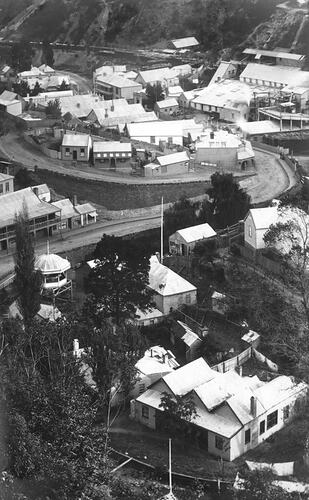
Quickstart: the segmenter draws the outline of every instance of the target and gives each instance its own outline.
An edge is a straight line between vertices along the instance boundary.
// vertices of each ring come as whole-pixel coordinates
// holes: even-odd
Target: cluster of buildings
[[[64,199],[57,201],[52,201],[50,190],[46,184],[29,187],[14,191],[14,177],[0,172],[0,254],[3,252],[8,253],[15,249],[15,223],[16,215],[23,212],[23,207],[26,206],[28,214],[30,230],[35,239],[43,238],[46,239],[55,234],[78,227],[82,227],[91,223],[95,223],[97,218],[96,208],[89,203],[78,204],[76,199],[72,201],[68,199]]]

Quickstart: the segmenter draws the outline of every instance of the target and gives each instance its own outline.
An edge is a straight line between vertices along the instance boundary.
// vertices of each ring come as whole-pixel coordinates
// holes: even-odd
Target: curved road
[[[83,247],[97,243],[104,233],[116,236],[121,236],[159,227],[160,225],[160,216],[153,216],[138,217],[120,221],[106,221],[62,233],[62,235],[57,234],[50,239],[50,253],[59,253],[68,252],[74,249]],[[7,276],[14,271],[14,254],[0,256],[0,278]],[[35,247],[36,253],[43,253],[46,249],[46,241],[39,241]]]

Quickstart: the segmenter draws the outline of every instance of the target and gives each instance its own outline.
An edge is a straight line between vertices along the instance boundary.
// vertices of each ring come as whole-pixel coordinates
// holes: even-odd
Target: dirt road
[[[50,253],[68,252],[74,249],[83,247],[97,243],[104,233],[116,236],[122,236],[135,233],[149,229],[155,228],[160,226],[160,216],[151,216],[147,217],[135,218],[118,221],[105,221],[92,225],[87,226],[58,235],[50,239]],[[8,275],[14,271],[14,255],[0,255],[0,278]],[[46,241],[39,241],[35,248],[37,254],[43,253],[46,249]]]

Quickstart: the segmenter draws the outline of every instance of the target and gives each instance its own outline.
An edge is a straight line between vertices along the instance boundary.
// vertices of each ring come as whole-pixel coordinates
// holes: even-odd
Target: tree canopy
[[[202,203],[200,215],[200,221],[207,222],[217,229],[222,229],[232,225],[243,219],[249,209],[251,200],[249,195],[242,189],[231,173],[222,174],[217,172],[211,176],[211,185],[207,192],[208,198]]]
[[[166,238],[167,238],[175,232],[180,229],[187,227],[193,226],[199,223],[198,217],[199,209],[199,204],[192,201],[183,194],[179,200],[166,210],[164,212],[164,234]]]
[[[41,63],[44,64],[45,64],[53,68],[54,64],[54,58],[53,49],[48,40],[44,40],[42,46],[42,58]]]
[[[18,43],[14,44],[11,51],[11,65],[13,69],[17,72],[21,72],[26,71],[31,69],[33,52],[32,48],[29,42],[24,40]]]
[[[42,277],[41,273],[34,268],[35,258],[34,248],[32,236],[30,231],[29,216],[25,205],[22,212],[15,216],[16,248],[15,273],[15,278],[14,282],[18,296],[17,301],[24,320],[26,325],[30,323],[38,312],[40,308],[41,293]]]
[[[58,119],[61,118],[61,107],[60,103],[58,99],[53,100],[55,101],[49,101],[46,107],[46,110],[45,110],[47,117],[52,118]]]
[[[150,254],[134,242],[134,240],[126,240],[112,236],[104,235],[99,242],[93,254],[96,264],[94,268],[90,271],[89,276],[85,282],[85,288],[87,293],[91,294],[95,297],[98,308],[101,308],[105,317],[110,317],[118,324],[131,315],[134,314],[137,307],[144,311],[153,304],[152,299],[152,293],[147,286],[149,282]]]
[[[149,82],[146,87],[146,91],[147,103],[149,108],[153,109],[156,102],[163,100],[165,96],[160,82],[157,83],[153,85],[152,86]]]

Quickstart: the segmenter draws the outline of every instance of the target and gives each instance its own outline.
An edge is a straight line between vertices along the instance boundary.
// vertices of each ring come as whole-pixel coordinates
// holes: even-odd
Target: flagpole
[[[171,456],[171,438],[169,438],[169,486],[171,496],[172,494],[172,473]]]
[[[163,265],[163,197],[162,195],[161,202],[161,253],[161,262]]]

